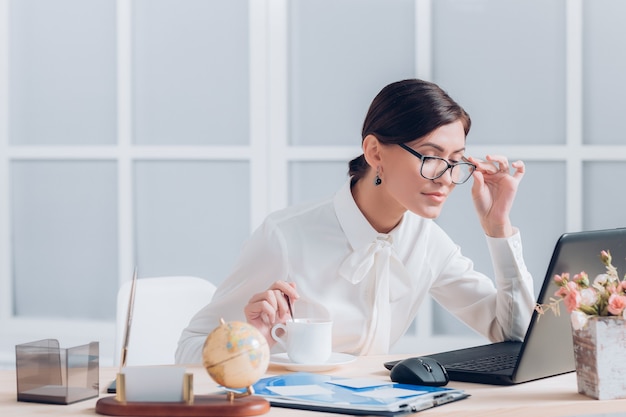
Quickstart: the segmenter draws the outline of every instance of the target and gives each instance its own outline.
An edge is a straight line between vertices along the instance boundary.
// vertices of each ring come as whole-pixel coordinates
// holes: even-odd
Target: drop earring
[[[380,177],[379,176],[379,170],[377,167],[376,177],[375,175],[374,181],[374,185],[377,186],[381,185],[382,181]]]

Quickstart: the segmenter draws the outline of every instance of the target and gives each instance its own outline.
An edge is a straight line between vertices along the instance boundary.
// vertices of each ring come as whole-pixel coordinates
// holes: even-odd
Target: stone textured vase
[[[626,361],[624,357],[626,350],[626,320],[618,317],[594,317],[589,320],[582,330],[573,330],[573,336],[578,392],[593,398],[602,400],[626,398]]]

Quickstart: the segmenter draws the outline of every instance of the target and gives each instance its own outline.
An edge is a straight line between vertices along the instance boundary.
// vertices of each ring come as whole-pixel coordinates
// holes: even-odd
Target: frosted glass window
[[[623,161],[617,162],[601,161],[603,162],[584,162],[583,167],[583,226],[584,230],[604,229],[622,227],[626,227],[626,218],[624,211],[626,204],[626,196],[621,179],[626,178],[626,165]]]
[[[22,0],[10,2],[9,53],[9,130],[10,143],[18,145],[91,145],[112,144],[116,142],[117,128],[116,103],[117,99],[116,22],[116,2],[108,0]]]
[[[542,285],[554,246],[561,234],[565,232],[566,224],[564,203],[566,197],[565,162],[526,162],[526,172],[518,191],[511,215],[513,225],[519,228],[522,237],[524,256],[526,265],[534,280],[536,296]],[[447,201],[437,222],[461,248],[463,254],[473,260],[477,270],[493,278],[493,270],[484,233],[476,215],[471,196],[472,179],[465,184],[457,186]],[[434,329],[436,334],[473,335],[473,331],[435,303],[433,307],[434,311]]]
[[[370,102],[383,87],[391,82],[415,76],[415,13],[413,0],[301,0],[289,2],[289,94],[290,143],[297,145],[359,145],[362,126]]]
[[[135,0],[133,4],[133,111],[134,142],[138,144],[203,145],[240,145],[248,143],[249,129],[249,38],[248,0],[224,0],[216,1],[194,0]]]
[[[565,144],[565,15],[565,0],[512,0],[506,1],[468,0],[438,0],[433,2],[433,79],[470,113],[473,122],[471,135],[476,144]]]
[[[584,142],[590,144],[623,145],[626,141],[623,126],[623,116],[626,112],[626,81],[623,76],[626,72],[626,56],[623,52],[626,44],[626,28],[623,23],[626,15],[626,2],[619,0],[594,0],[583,2],[584,11],[583,18],[583,94],[584,124],[583,122]]]
[[[11,163],[12,192],[12,232],[14,303],[15,315],[19,317],[112,320],[115,316],[115,304],[118,280],[117,237],[117,182],[116,163],[107,161],[93,162],[55,161],[19,161]]]
[[[142,276],[183,275],[195,275],[219,284],[231,270],[243,243],[250,233],[250,205],[249,164],[242,162],[218,162],[140,161],[135,164],[135,175],[137,264]]]
[[[291,162],[289,166],[289,204],[292,205],[303,203],[316,201],[326,197],[332,196],[348,179],[348,163],[347,162]]]

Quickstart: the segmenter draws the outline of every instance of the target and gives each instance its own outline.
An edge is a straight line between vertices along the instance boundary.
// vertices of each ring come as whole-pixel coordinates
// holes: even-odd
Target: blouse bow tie
[[[392,268],[391,272],[394,277],[399,278],[403,281],[409,278],[408,273],[393,246],[393,239],[391,235],[383,234],[379,234],[376,239],[366,246],[352,252],[341,264],[339,270],[339,275],[353,284],[358,284],[372,271],[375,265],[378,271],[383,267],[386,269]],[[387,275],[391,271],[379,271]]]
[[[339,270],[339,274],[354,285],[362,281],[373,267],[377,257],[379,254],[386,258],[391,257],[393,252],[392,243],[392,236],[382,234],[377,236],[373,242],[366,246],[351,253],[342,263]]]
[[[379,234],[374,241],[367,246],[353,252],[341,263],[338,274],[353,284],[357,284],[363,281],[370,274],[374,274],[373,291],[373,306],[368,333],[360,354],[376,354],[387,353],[389,348],[390,336],[389,332],[391,319],[390,302],[406,293],[410,277],[407,270],[394,249],[392,236],[384,234]],[[394,285],[390,285],[393,276]]]

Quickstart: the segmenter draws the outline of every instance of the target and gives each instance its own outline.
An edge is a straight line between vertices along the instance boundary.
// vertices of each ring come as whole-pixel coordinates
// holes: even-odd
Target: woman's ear
[[[365,137],[362,144],[363,152],[365,158],[368,164],[372,167],[377,167],[381,165],[382,156],[381,155],[382,146],[378,139],[373,135],[370,134]]]

